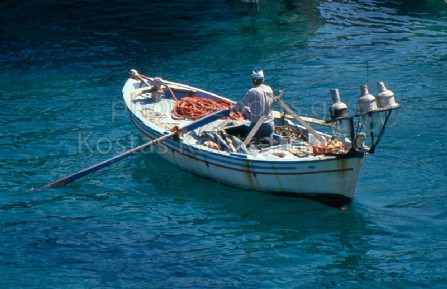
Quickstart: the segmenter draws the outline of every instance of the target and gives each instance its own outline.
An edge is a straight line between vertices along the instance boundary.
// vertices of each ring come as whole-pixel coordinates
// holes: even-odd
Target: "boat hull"
[[[332,155],[309,155],[305,157],[282,158],[278,157],[266,157],[241,153],[231,153],[213,149],[197,143],[187,141],[182,137],[177,138],[170,138],[157,145],[153,151],[169,162],[190,173],[211,179],[217,182],[240,188],[276,194],[295,196],[307,196],[325,198],[329,197],[339,200],[338,204],[349,204],[354,196],[355,188],[365,154],[352,149],[348,154]],[[188,120],[180,121],[172,119],[171,112],[175,97],[170,89],[162,100],[154,103],[145,100],[135,99],[136,91],[141,88],[141,83],[129,78],[123,89],[123,97],[133,123],[145,140],[154,140],[166,134],[174,126],[181,126],[188,124]],[[214,99],[226,99],[214,94],[197,88],[171,82],[170,86],[178,89],[177,96],[183,91],[194,91],[197,96]],[[160,114],[160,119],[156,122],[144,115],[147,108]]]
[[[153,151],[167,161],[176,165],[180,168],[193,174],[211,179],[218,182],[240,188],[259,191],[268,193],[292,196],[305,196],[329,198],[333,198],[342,203],[349,204],[354,196],[355,188],[364,157],[363,153],[355,152],[348,157],[337,157],[308,161],[274,161],[250,160],[247,155],[235,153],[228,155],[209,149],[205,149],[185,144],[176,139],[170,139],[158,145]],[[147,126],[130,111],[132,121],[144,139],[150,141],[163,135]]]

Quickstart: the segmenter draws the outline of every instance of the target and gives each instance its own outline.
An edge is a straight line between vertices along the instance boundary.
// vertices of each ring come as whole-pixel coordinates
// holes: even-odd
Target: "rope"
[[[175,95],[173,91],[170,86],[169,87],[166,83],[165,85],[168,89],[175,101],[178,102],[179,101],[177,97]]]
[[[219,100],[217,101],[209,99],[192,96],[190,97],[184,97],[177,102],[174,107],[172,113],[172,118],[180,120],[187,119],[195,120],[203,117],[220,110],[227,109],[231,107],[231,103],[226,100]],[[244,120],[243,114],[238,111],[237,112],[231,111],[229,118],[235,120]]]

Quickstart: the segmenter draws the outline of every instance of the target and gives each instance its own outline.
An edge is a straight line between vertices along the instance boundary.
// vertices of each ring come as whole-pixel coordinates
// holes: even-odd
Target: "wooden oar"
[[[263,114],[259,120],[257,121],[255,125],[250,132],[244,141],[244,144],[247,146],[250,142],[261,126],[265,120],[267,116],[266,114]],[[274,104],[278,101],[279,101],[283,94],[283,90],[281,90],[280,89],[279,94],[275,99],[275,100],[270,106],[270,110],[271,110]]]
[[[34,188],[29,191],[34,192],[43,190],[49,188],[54,188],[63,186],[71,183],[90,174],[108,166],[136,153],[140,152],[144,149],[151,146],[159,143],[165,140],[175,136],[180,132],[184,133],[193,130],[209,123],[216,120],[229,115],[229,109],[225,109],[214,113],[204,117],[196,121],[184,126],[180,128],[174,128],[174,131],[144,144],[134,148],[112,158],[99,163],[90,167],[68,176],[62,178],[54,182],[49,183],[44,186],[36,189]]]
[[[321,142],[324,144],[325,142],[325,140],[323,136],[322,136],[311,127],[308,123],[301,119],[301,117],[296,114],[290,107],[286,105],[283,101],[279,100],[278,102],[281,107],[288,113],[292,116],[299,122],[311,133]]]
[[[248,135],[244,141],[244,145],[246,145],[247,146],[250,142],[263,123],[266,118],[266,115],[262,115],[260,119],[257,122]]]
[[[325,121],[325,120],[308,117],[302,116],[299,117],[304,121],[308,123],[312,123],[321,126],[331,127],[331,124]],[[289,120],[295,119],[294,117],[289,114],[285,114],[284,112],[277,111],[273,110],[275,111],[272,111],[273,117],[279,119],[291,119]]]

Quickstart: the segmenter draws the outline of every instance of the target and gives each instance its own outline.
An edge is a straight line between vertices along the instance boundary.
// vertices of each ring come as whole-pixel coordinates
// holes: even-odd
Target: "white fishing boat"
[[[245,133],[250,122],[239,113],[229,113],[228,108],[235,104],[232,100],[198,88],[183,84],[145,76],[132,69],[130,76],[123,88],[123,98],[135,126],[145,140],[160,140],[153,151],[169,162],[190,173],[211,179],[217,182],[245,189],[276,194],[315,198],[338,206],[349,205],[353,198],[357,181],[365,155],[373,152],[380,140],[392,112],[401,106],[395,103],[393,94],[380,82],[378,87],[381,91],[377,97],[370,95],[366,86],[362,86],[362,95],[359,100],[360,114],[348,116],[346,105],[341,102],[338,90],[331,90],[333,103],[330,120],[321,120],[297,116],[284,102],[278,101],[287,113],[274,112],[275,132],[272,138],[257,140]],[[213,117],[201,122],[196,120],[216,112]],[[316,132],[309,124],[321,126]]]

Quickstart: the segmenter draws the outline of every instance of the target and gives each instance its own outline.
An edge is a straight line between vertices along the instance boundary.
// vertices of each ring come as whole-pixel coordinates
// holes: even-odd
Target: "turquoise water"
[[[0,180],[0,288],[434,288],[444,288],[447,284],[447,188],[446,183],[447,97],[447,6],[444,1],[312,1],[260,1],[259,6],[237,1],[176,1],[145,3],[78,1],[69,4],[59,1],[0,1]],[[357,185],[355,199],[349,211],[342,212],[309,200],[280,197],[232,188],[190,175],[152,155],[134,156],[65,187],[31,194],[27,191],[111,157],[141,143],[121,101],[121,88],[131,67],[143,73],[204,88],[238,100],[250,86],[250,71],[255,65],[264,67],[269,85],[285,91],[284,100],[302,115],[324,118],[330,104],[329,89],[338,88],[349,107],[354,109],[360,84],[368,82],[375,93],[375,82],[384,80],[403,106],[396,126],[388,128],[376,154],[367,156]]]

